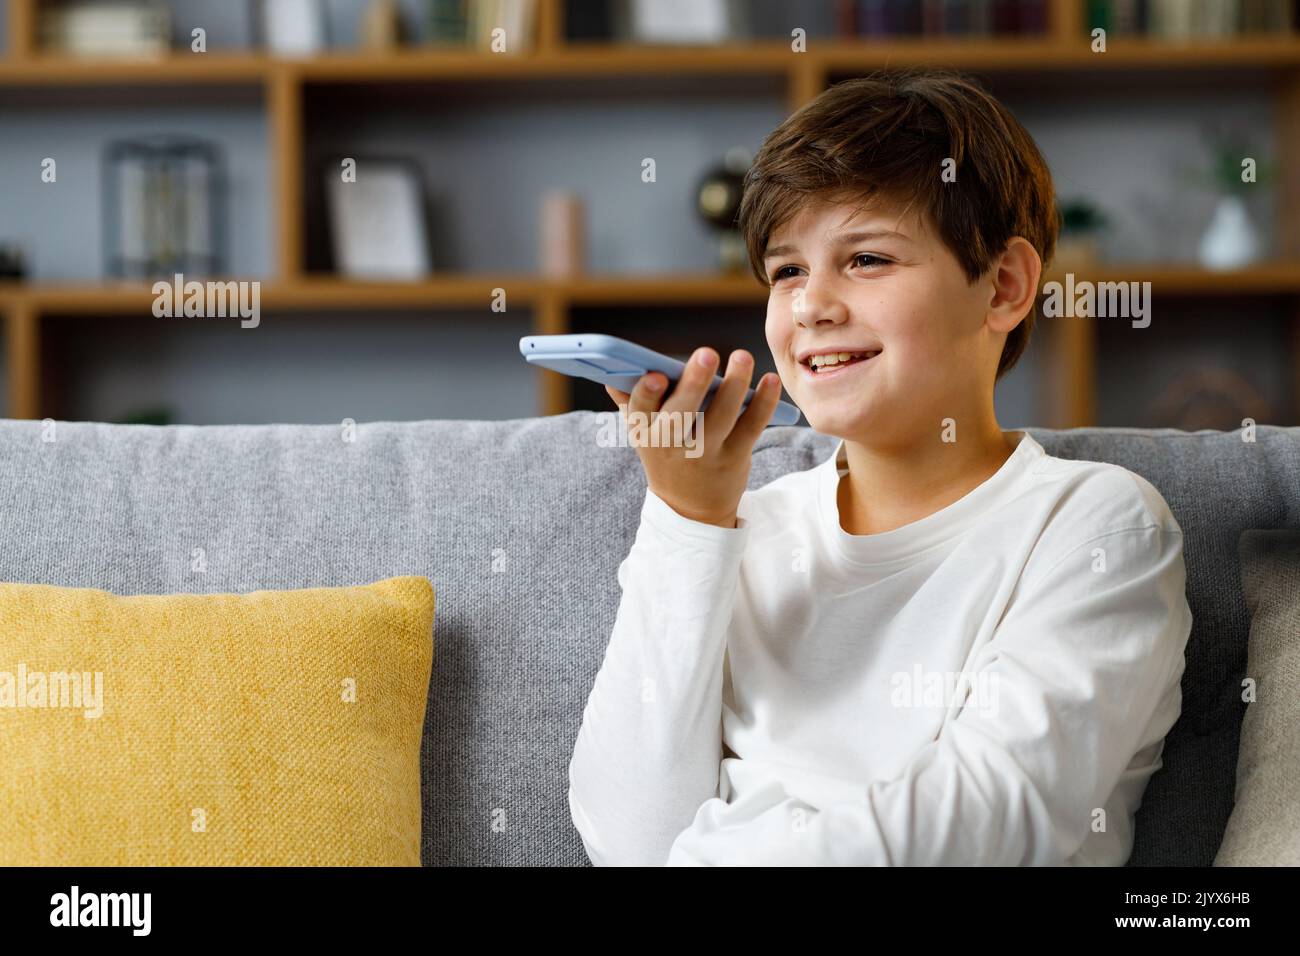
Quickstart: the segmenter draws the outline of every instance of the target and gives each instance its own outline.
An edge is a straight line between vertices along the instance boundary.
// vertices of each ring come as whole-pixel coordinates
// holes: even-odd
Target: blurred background
[[[1285,426],[1300,423],[1300,7],[1296,0],[802,0],[0,0],[0,392],[4,417],[198,424],[444,418],[504,419],[612,407],[600,386],[528,367],[517,350],[523,334],[607,331],[680,357],[701,345],[752,350],[761,373],[775,368],[764,340],[765,289],[750,275],[732,225],[743,171],[769,131],[828,85],[873,71],[925,64],[967,70],[1009,105],[1037,140],[1052,169],[1064,218],[1061,248],[1044,279],[1151,282],[1150,325],[1136,329],[1128,318],[1041,317],[1028,353],[996,390],[1001,425],[1239,428],[1244,418]],[[260,320],[155,314],[154,279],[258,281]]]

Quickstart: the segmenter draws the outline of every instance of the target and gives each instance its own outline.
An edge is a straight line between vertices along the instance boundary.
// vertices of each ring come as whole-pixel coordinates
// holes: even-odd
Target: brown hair
[[[754,273],[765,286],[769,284],[762,259],[771,234],[811,201],[831,202],[874,194],[919,207],[972,282],[984,275],[1012,237],[1021,236],[1034,246],[1046,268],[1054,253],[1060,222],[1050,172],[1033,139],[1010,111],[968,77],[950,70],[917,69],[846,80],[829,88],[784,121],[766,139],[746,176],[737,220]],[[1026,348],[1036,317],[1036,304],[1006,338],[995,381],[1014,366]],[[954,160],[955,183],[939,180],[945,158]]]

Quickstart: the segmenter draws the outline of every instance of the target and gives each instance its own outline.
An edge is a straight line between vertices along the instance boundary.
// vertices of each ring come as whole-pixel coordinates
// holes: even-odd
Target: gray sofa
[[[633,449],[600,447],[596,437],[603,413],[575,412],[561,416],[493,422],[439,421],[359,424],[353,441],[344,441],[341,426],[133,426],[78,423],[0,422],[0,496],[6,503],[0,580],[96,587],[119,593],[211,592],[358,584],[405,573],[428,576],[436,590],[435,655],[423,749],[424,864],[587,864],[566,807],[567,768],[581,713],[612,627],[620,597],[616,573],[634,538],[646,484]],[[1189,599],[1195,621],[1187,651],[1183,710],[1140,810],[1131,865],[1210,865],[1232,808],[1249,622],[1238,575],[1237,536],[1251,528],[1300,528],[1300,428],[1260,427],[1254,444],[1235,432],[1118,429],[1028,430],[1054,456],[1115,462],[1146,477],[1163,493],[1184,531]],[[767,429],[755,448],[751,488],[825,460],[836,440],[798,426]],[[194,548],[203,548],[207,572],[191,571]]]

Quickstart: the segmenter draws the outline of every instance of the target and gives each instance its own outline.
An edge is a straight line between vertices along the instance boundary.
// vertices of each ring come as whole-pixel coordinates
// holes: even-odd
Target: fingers
[[[640,377],[626,401],[628,412],[641,412],[649,417],[659,410],[667,385],[667,377],[661,373],[652,372]]]
[[[714,447],[729,443],[728,437],[740,430],[742,441],[751,446],[770,420],[780,396],[779,380],[773,375],[773,385],[758,389],[744,414],[740,415],[745,393],[749,390],[754,368],[753,356],[746,350],[739,349],[731,352],[725,374],[706,412],[715,426],[705,434],[716,436]],[[640,377],[630,394],[606,385],[605,389],[608,395],[627,412],[640,412],[651,418],[658,412],[680,412],[692,419],[704,400],[712,383],[718,356],[712,348],[702,347],[693,353],[677,383],[671,384],[663,373],[652,372]]]
[[[714,447],[721,445],[737,420],[754,368],[753,357],[748,351],[741,349],[731,352],[723,383],[718,389],[704,414],[709,420],[706,435],[715,436]]]
[[[674,411],[686,414],[692,414],[699,410],[710,385],[718,365],[719,357],[713,349],[706,346],[696,350],[687,363],[681,378],[674,387],[671,396],[663,404],[663,411]]]
[[[759,382],[755,388],[755,394],[745,411],[739,418],[724,443],[729,445],[734,441],[742,443],[742,447],[751,448],[770,421],[780,398],[781,390],[779,376],[774,373],[767,373]]]

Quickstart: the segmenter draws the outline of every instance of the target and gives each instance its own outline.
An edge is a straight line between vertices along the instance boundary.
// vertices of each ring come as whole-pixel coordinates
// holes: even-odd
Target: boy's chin
[[[821,409],[814,407],[805,408],[801,406],[801,410],[811,429],[822,434],[853,441],[861,441],[864,435],[870,435],[880,430],[875,416],[869,414],[864,410],[853,411]]]

